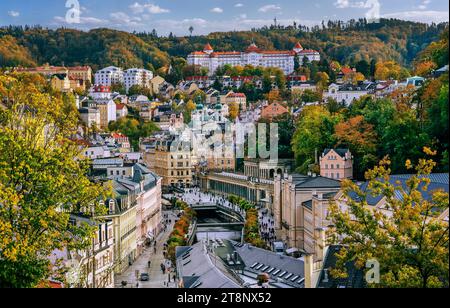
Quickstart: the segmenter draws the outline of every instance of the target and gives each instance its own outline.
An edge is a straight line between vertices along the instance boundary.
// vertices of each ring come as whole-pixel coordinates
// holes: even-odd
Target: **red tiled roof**
[[[345,75],[349,74],[354,72],[353,69],[346,67],[345,67],[341,69],[341,72]]]
[[[239,97],[244,98],[247,96],[243,93],[233,93],[227,96],[232,98],[235,97]]]
[[[293,47],[296,49],[303,49],[302,44],[301,46],[300,42],[297,42],[295,46]]]
[[[110,87],[108,86],[100,85],[96,85],[93,90],[94,92],[99,93],[99,92],[102,93],[107,93],[111,92]]]
[[[303,50],[299,53],[318,53],[318,51],[310,49],[306,49],[308,50]]]
[[[192,55],[205,55],[207,54],[202,51],[195,51],[190,54]]]
[[[73,70],[87,71],[91,68],[88,66],[77,66],[73,67],[69,67],[66,69],[70,70],[68,71]]]
[[[209,77],[207,76],[190,76],[186,77],[187,82],[188,81],[199,80],[208,80]]]
[[[212,46],[208,43],[207,43],[204,48],[204,51],[213,51],[213,50]]]
[[[257,46],[257,45],[253,43],[254,44],[252,44],[248,47],[246,51],[249,52],[260,52],[260,50]]]
[[[123,138],[127,138],[128,137],[120,133],[112,133],[111,136],[115,139]]]
[[[264,54],[282,55],[291,55],[295,52],[291,51],[262,51],[259,53]]]
[[[49,280],[50,281],[40,282],[37,286],[37,288],[45,288],[60,289],[64,288],[62,283],[57,281]]]
[[[241,55],[241,52],[215,52],[211,54],[211,56],[226,55]]]
[[[116,103],[116,110],[123,110],[125,108],[125,104],[118,103],[117,105]]]

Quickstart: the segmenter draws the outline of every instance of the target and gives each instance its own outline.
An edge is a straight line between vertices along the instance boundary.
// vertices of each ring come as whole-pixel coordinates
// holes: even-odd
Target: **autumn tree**
[[[426,77],[435,69],[437,68],[437,66],[434,62],[430,61],[423,61],[425,62],[418,63],[415,67],[415,74],[419,76]]]
[[[275,102],[279,102],[283,99],[281,99],[280,91],[276,89],[272,89],[266,96],[267,99],[270,103]]]
[[[402,183],[391,180],[390,175],[389,160],[384,158],[377,167],[365,173],[368,184],[363,188],[348,180],[344,181],[341,198],[330,206],[329,216],[333,225],[329,232],[330,242],[344,246],[337,255],[337,266],[331,270],[332,276],[343,278],[349,276],[344,266],[352,261],[359,269],[364,269],[368,260],[377,260],[380,266],[380,284],[368,284],[372,287],[395,287],[418,288],[449,287],[449,235],[448,224],[440,216],[444,211],[448,211],[449,201],[448,192],[440,190],[427,191],[431,188],[429,175],[436,163],[431,159],[421,158],[415,168],[415,174]],[[374,196],[380,196],[384,201],[383,208],[373,209],[369,202]],[[412,169],[413,165],[407,160],[406,167]],[[436,153],[425,148],[426,153],[433,155]]]
[[[197,106],[195,102],[191,99],[185,104],[183,110],[183,114],[184,120],[186,124],[190,122],[191,120],[192,112],[195,111]]]
[[[356,85],[360,82],[364,81],[365,80],[365,76],[361,73],[352,71],[344,76],[344,80],[346,83],[350,83]]]
[[[62,274],[53,272],[54,267],[48,258],[53,251],[83,249],[92,242],[92,230],[86,225],[76,227],[69,223],[70,212],[96,213],[101,215],[103,207],[97,201],[105,196],[105,190],[98,185],[91,183],[86,176],[88,168],[87,162],[81,157],[79,147],[70,138],[77,132],[78,115],[73,98],[50,92],[44,92],[50,87],[43,82],[29,83],[25,76],[10,76],[0,75],[0,101],[4,102],[6,109],[0,108],[0,287],[9,288],[34,287],[42,281]]]
[[[376,160],[376,155],[377,135],[372,125],[366,122],[363,116],[357,116],[347,120],[347,121],[338,123],[335,127],[335,132],[334,137],[337,141],[336,147],[348,147],[355,157],[355,168],[357,173],[362,173],[369,167],[373,165]]]
[[[329,75],[325,72],[318,72],[316,76],[315,81],[317,82],[317,86],[322,90],[326,89],[330,81],[330,79]]]
[[[235,120],[239,115],[239,104],[235,102],[229,104],[229,117],[231,120]]]
[[[394,79],[396,80],[408,77],[409,75],[408,71],[403,68],[397,63],[393,61],[386,61],[384,62],[379,62],[376,64],[375,73],[375,79],[378,80],[383,80]]]

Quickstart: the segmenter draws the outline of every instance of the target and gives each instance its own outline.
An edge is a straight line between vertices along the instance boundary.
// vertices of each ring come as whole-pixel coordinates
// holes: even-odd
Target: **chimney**
[[[304,263],[305,283],[305,288],[313,288],[313,281],[312,283],[313,277],[313,255],[311,254],[304,256]]]

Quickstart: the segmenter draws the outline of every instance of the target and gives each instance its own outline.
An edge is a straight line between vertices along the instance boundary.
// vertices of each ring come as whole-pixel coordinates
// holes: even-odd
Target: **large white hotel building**
[[[153,72],[144,69],[138,68],[132,68],[124,71],[120,68],[112,66],[100,70],[95,73],[95,84],[105,86],[111,86],[112,84],[123,83],[125,87],[127,92],[132,86],[137,85],[149,88],[150,86],[150,82],[153,77]]]
[[[203,51],[198,51],[190,53],[187,59],[189,65],[197,65],[208,68],[210,75],[213,75],[216,71],[218,67],[228,64],[234,66],[243,66],[247,65],[267,67],[277,67],[284,71],[287,76],[294,72],[294,61],[296,56],[298,55],[300,63],[303,63],[303,60],[306,56],[310,62],[315,61],[320,61],[320,55],[318,51],[312,50],[304,50],[300,43],[297,43],[291,51],[268,51],[259,49],[254,43],[250,45],[245,52],[215,52],[209,43],[205,45],[205,46]]]

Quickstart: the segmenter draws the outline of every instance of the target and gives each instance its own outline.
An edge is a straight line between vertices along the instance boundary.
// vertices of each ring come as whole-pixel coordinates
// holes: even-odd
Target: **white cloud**
[[[80,17],[80,25],[91,26],[97,26],[106,25],[110,22],[108,20],[96,18],[94,17]],[[57,16],[55,16],[53,25],[67,25],[67,22],[65,17]],[[76,26],[76,24],[71,24],[71,26]]]
[[[259,12],[261,12],[265,13],[270,11],[274,11],[281,10],[281,7],[279,5],[271,4],[270,5],[266,5],[258,9]]]
[[[419,6],[417,7],[421,10],[424,10],[428,8],[428,6],[431,2],[431,0],[423,0]]]
[[[270,5],[266,5],[258,9],[260,10],[257,11],[265,13],[270,11],[274,11],[281,10],[281,7],[279,5],[271,4]]]
[[[13,11],[8,11],[8,15],[12,17],[16,17],[20,16],[20,12],[16,11],[11,10]]]
[[[348,0],[337,0],[334,4],[335,7],[338,8],[342,9],[347,8],[368,8],[371,6],[370,1],[364,2],[358,1],[360,2],[352,2]],[[378,3],[378,0],[376,0],[374,1]]]
[[[129,6],[129,7],[134,14],[138,14],[146,12],[153,14],[159,14],[168,13],[171,11],[170,10],[162,8],[160,6],[153,4],[141,4],[137,2],[135,2],[135,3]]]
[[[240,13],[239,18],[243,19],[247,19],[247,14],[241,14]]]
[[[211,8],[210,12],[215,13],[223,13],[223,9],[219,7],[216,7],[212,9]]]
[[[142,19],[139,17],[131,17],[127,14],[123,12],[116,12],[110,14],[110,18],[113,23],[117,26],[118,25],[128,27],[137,27],[142,25],[140,23]]]
[[[385,14],[380,17],[385,18],[392,18],[419,22],[428,23],[434,22],[436,23],[445,22],[449,21],[449,12],[437,11],[423,11],[412,11],[398,12]]]
[[[238,3],[234,5],[234,7],[239,8],[244,6],[244,4],[240,3]]]

